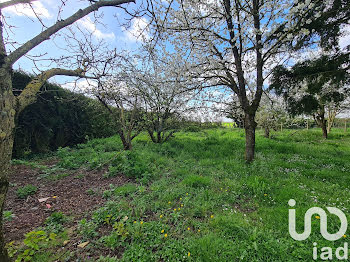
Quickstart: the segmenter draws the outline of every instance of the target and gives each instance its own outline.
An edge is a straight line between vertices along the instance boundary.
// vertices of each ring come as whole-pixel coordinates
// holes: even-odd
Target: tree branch
[[[42,73],[36,77],[30,82],[28,83],[19,96],[18,95],[16,99],[17,105],[16,111],[18,115],[25,107],[35,102],[36,100],[36,95],[45,82],[50,78],[57,75],[75,76],[79,77],[90,78],[92,77],[88,77],[83,73],[85,73],[82,69],[70,70],[59,68],[54,68],[46,71]]]
[[[0,4],[0,9],[1,9],[15,5],[20,4],[22,4],[29,3],[37,0],[11,0],[13,1],[9,1],[1,3]]]
[[[6,67],[10,67],[20,58],[27,53],[32,49],[37,46],[41,43],[47,40],[54,34],[67,26],[72,24],[81,18],[87,15],[92,12],[97,10],[102,7],[109,6],[118,6],[122,4],[131,2],[135,2],[135,0],[100,0],[89,6],[84,9],[79,9],[76,13],[64,20],[61,20],[52,26],[48,28],[30,40],[14,51],[10,54],[8,56],[6,60]]]

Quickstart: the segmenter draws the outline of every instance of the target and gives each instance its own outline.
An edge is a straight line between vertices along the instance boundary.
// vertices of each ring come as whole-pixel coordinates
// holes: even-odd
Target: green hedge
[[[38,95],[37,101],[22,111],[18,117],[16,127],[14,144],[13,157],[18,158],[30,153],[41,153],[56,149],[59,147],[71,146],[76,144],[85,142],[87,138],[97,138],[110,136],[115,134],[116,126],[110,115],[99,102],[83,95],[74,93],[64,89],[55,84],[45,83]],[[31,79],[32,77],[22,72],[13,72],[13,87],[15,95],[18,95],[25,86]]]

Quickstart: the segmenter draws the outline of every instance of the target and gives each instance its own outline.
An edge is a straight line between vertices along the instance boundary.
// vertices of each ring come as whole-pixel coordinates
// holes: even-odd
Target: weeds
[[[18,188],[16,192],[17,196],[22,199],[26,199],[28,196],[33,195],[38,191],[36,190],[38,190],[36,186],[29,184],[28,185]]]

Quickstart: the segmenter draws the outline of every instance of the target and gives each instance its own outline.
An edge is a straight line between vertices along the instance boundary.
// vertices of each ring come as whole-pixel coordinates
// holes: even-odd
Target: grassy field
[[[41,231],[34,230],[25,243],[12,242],[8,245],[14,257],[35,251],[30,257],[34,261],[207,261],[312,261],[313,242],[317,242],[319,248],[326,246],[333,248],[343,245],[348,237],[332,242],[323,239],[319,230],[319,221],[316,216],[312,221],[313,229],[311,236],[306,241],[294,241],[288,233],[288,199],[296,199],[297,227],[299,232],[303,230],[305,210],[314,206],[334,206],[349,214],[350,186],[350,133],[345,134],[343,130],[333,130],[328,140],[322,139],[321,130],[288,130],[274,133],[271,139],[262,138],[262,131],[258,131],[256,146],[256,160],[248,166],[244,161],[244,131],[239,129],[224,128],[193,132],[181,132],[165,144],[152,144],[145,134],[135,139],[133,152],[123,152],[118,137],[92,140],[73,149],[67,148],[61,149],[50,158],[59,159],[55,166],[59,171],[68,174],[74,170],[102,170],[101,175],[108,179],[121,175],[130,178],[129,182],[119,186],[110,185],[109,189],[102,191],[91,189],[91,194],[101,194],[106,201],[79,219],[57,212],[49,217],[49,221],[42,225]],[[329,214],[328,232],[337,231],[339,220]],[[42,165],[43,158],[28,161],[14,161],[14,164]],[[60,177],[52,171],[48,176]],[[76,246],[83,243],[81,248]]]

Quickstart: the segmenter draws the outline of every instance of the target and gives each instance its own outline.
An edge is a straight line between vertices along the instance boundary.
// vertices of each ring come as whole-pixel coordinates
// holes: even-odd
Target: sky
[[[127,15],[122,9],[113,7],[102,7],[96,14],[99,23],[95,23],[95,18],[93,13],[81,19],[74,24],[72,28],[79,27],[79,29],[92,34],[95,41],[104,40],[109,48],[121,50],[134,50],[138,48],[141,42],[141,37],[148,37],[147,33],[143,29],[148,22],[143,18],[137,18],[132,20],[127,27],[125,26]],[[32,6],[35,11],[35,14],[28,4],[20,4],[3,9],[3,14],[6,20],[6,24],[11,26],[11,30],[8,30],[9,42],[17,42],[14,46],[11,44],[7,44],[7,52],[12,51],[41,32],[43,28],[36,15],[41,19],[43,24],[48,27],[54,24],[57,20],[58,12],[62,3],[61,0],[38,0],[33,2]],[[63,37],[60,32],[68,32],[66,28],[56,34],[57,35],[39,45],[28,53],[32,56],[42,56],[39,58],[47,58],[63,56],[69,54],[68,50],[63,50],[66,45]],[[36,67],[31,60],[24,57],[15,62],[14,69],[20,69],[30,73],[38,73],[37,67],[43,70],[53,67],[47,61],[43,60],[36,62]],[[68,0],[62,9],[61,18],[67,18],[79,9],[88,6],[88,1],[84,0],[78,1]],[[67,77],[56,77],[50,80],[62,84],[67,80],[72,80]],[[128,9],[136,8],[134,3],[122,5]],[[0,2],[6,2],[6,0],[0,0]]]

